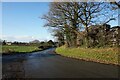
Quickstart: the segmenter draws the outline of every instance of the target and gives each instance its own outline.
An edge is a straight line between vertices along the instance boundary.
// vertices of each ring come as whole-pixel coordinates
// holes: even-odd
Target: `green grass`
[[[17,52],[31,52],[37,50],[41,50],[36,46],[17,46],[9,45],[11,46],[5,45],[3,46],[2,47],[2,53]]]
[[[111,64],[117,64],[118,66],[118,50],[120,50],[119,48],[67,48],[64,46],[60,47],[59,46],[56,50],[57,54],[58,54],[69,57],[73,58],[82,59],[84,60],[97,62]]]

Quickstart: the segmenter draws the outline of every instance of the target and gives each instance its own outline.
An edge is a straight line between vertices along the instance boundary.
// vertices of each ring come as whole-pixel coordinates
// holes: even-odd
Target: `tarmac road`
[[[23,54],[7,55],[3,56],[2,59],[3,75],[2,73],[3,79],[6,78],[118,78],[118,66],[113,65],[109,65],[97,63],[84,61],[83,60],[79,60],[63,57],[59,55],[58,55],[54,52],[55,48],[52,48],[42,51],[32,53],[28,54]]]

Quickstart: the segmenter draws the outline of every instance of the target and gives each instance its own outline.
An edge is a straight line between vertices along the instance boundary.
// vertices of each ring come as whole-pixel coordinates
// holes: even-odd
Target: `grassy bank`
[[[89,49],[85,48],[67,48],[64,46],[60,47],[59,46],[56,50],[57,54],[61,54],[60,55],[73,58],[82,59],[84,60],[97,62],[109,64],[117,64],[118,66],[118,50],[120,49],[116,48],[87,48]]]
[[[9,45],[5,45],[3,46],[2,47],[2,53],[6,53],[19,52],[19,53],[22,52],[30,52],[38,50],[41,50],[36,46],[16,46],[12,45],[8,46]]]

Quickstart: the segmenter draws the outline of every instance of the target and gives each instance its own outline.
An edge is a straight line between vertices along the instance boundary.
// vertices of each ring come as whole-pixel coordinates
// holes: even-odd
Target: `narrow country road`
[[[28,54],[24,54],[8,55],[2,57],[2,61],[3,73],[3,78],[36,78],[117,78],[118,76],[118,66],[112,65],[108,65],[91,62],[88,62],[80,60],[77,60],[60,56],[61,55],[58,55],[54,52],[55,48],[50,48],[52,49],[43,50],[45,51],[36,52]]]

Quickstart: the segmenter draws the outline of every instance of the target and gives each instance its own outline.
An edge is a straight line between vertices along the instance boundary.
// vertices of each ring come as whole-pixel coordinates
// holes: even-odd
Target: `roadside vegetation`
[[[7,54],[21,53],[29,53],[42,50],[47,49],[53,47],[55,47],[55,45],[53,41],[51,40],[50,40],[46,42],[42,42],[44,41],[40,42],[37,40],[32,41],[28,43],[22,42],[8,42],[4,40],[4,41],[1,42],[2,44],[0,48],[1,53],[0,51],[0,53]]]
[[[45,25],[43,25],[52,29],[54,33],[54,35],[58,41],[59,42],[59,46],[61,46],[65,44],[68,47],[80,47],[85,44],[86,48],[96,47],[103,47],[107,46],[111,47],[114,46],[120,46],[117,44],[120,44],[119,38],[120,36],[118,33],[120,32],[120,26],[114,26],[114,27],[108,24],[108,23],[113,21],[117,19],[118,14],[117,13],[118,8],[119,10],[119,6],[118,5],[104,2],[97,2],[99,3],[93,2],[70,2],[66,3],[51,3],[50,5],[50,9],[48,13],[43,16],[43,20],[44,19],[47,21]]]
[[[103,63],[107,63],[118,64],[118,50],[120,47],[120,26],[113,26],[107,23],[114,21],[115,20],[117,20],[119,14],[116,14],[118,9],[120,8],[119,4],[117,2],[113,3],[105,2],[71,2],[73,1],[66,3],[51,3],[49,12],[43,16],[43,20],[44,18],[47,22],[44,26],[48,27],[52,29],[54,33],[54,35],[58,41],[58,46],[59,46],[56,50],[57,53],[62,55],[64,56],[91,61],[99,62]]]
[[[56,50],[57,54],[61,54],[60,55],[72,58],[80,59],[88,61],[92,61],[97,62],[109,64],[114,64],[118,65],[119,64],[118,61],[118,57],[119,53],[118,52],[118,48],[79,48],[81,47],[77,48],[67,48],[64,46],[60,47],[59,46]]]
[[[2,53],[6,53],[19,52],[19,53],[22,52],[30,52],[40,50],[42,50],[36,46],[24,46],[10,45],[5,45],[3,46],[2,47]]]

